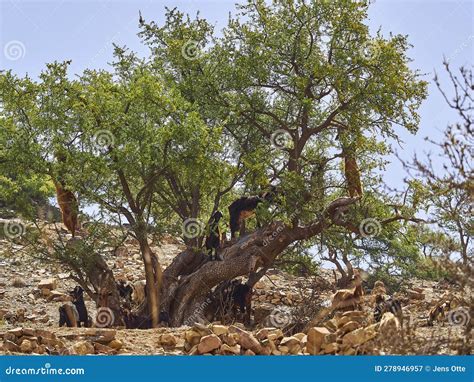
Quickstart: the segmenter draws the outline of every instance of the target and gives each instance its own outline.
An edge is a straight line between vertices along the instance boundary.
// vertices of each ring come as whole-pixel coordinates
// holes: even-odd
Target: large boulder
[[[325,336],[331,334],[331,333],[327,328],[323,327],[313,327],[308,330],[307,338],[307,342],[306,346],[307,352],[313,355],[317,354],[321,351],[321,347],[325,339]]]
[[[209,353],[219,348],[220,347],[222,342],[218,336],[214,334],[210,334],[201,338],[197,349],[199,354],[204,354]]]

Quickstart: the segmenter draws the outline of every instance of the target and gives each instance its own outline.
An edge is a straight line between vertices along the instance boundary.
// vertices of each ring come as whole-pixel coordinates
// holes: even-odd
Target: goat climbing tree
[[[391,152],[386,139],[398,139],[396,128],[416,132],[418,120],[417,109],[425,96],[426,85],[408,65],[406,36],[370,36],[366,25],[367,7],[362,2],[338,1],[275,0],[271,6],[260,0],[251,0],[240,6],[220,37],[216,37],[210,23],[198,17],[193,19],[175,9],[167,11],[164,25],[141,20],[139,35],[150,49],[150,59],[142,59],[128,49],[116,46],[111,71],[88,70],[73,80],[67,74],[69,62],[49,64],[38,80],[18,77],[11,72],[0,73],[1,102],[0,123],[9,133],[3,160],[43,177],[61,169],[66,185],[80,195],[82,205],[89,203],[106,212],[108,221],[127,222],[140,246],[147,284],[148,313],[153,327],[157,325],[160,311],[169,312],[171,325],[186,322],[213,287],[224,281],[268,268],[278,256],[297,247],[301,252],[319,243],[321,252],[328,237],[349,234],[357,241],[361,236],[360,220],[377,217],[384,229],[381,235],[392,236],[400,222],[410,218],[410,211],[395,216],[386,204],[374,171],[383,165],[383,156]],[[209,262],[202,248],[206,223],[214,211],[220,209],[228,220],[227,207],[233,199],[244,194],[255,194],[271,184],[279,186],[278,203],[266,211],[259,211],[262,227],[224,245],[221,262]],[[163,271],[157,255],[152,251],[148,233],[165,231],[184,236],[187,248]],[[342,146],[348,142],[352,145],[361,173],[364,196],[348,198],[342,169]],[[65,162],[56,164],[53,155],[58,149],[66,153]],[[190,235],[185,228],[190,222],[197,231]]]

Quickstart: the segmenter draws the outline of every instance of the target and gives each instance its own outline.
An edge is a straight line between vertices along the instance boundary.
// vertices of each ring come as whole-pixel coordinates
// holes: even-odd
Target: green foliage
[[[391,198],[381,191],[381,179],[375,173],[385,165],[385,156],[392,152],[386,138],[398,139],[398,128],[416,132],[419,118],[417,110],[426,95],[426,83],[409,66],[407,36],[371,36],[366,23],[367,5],[351,1],[274,0],[271,4],[259,0],[244,2],[218,38],[211,24],[198,16],[193,19],[175,9],[167,10],[164,25],[144,22],[139,35],[150,49],[150,58],[144,59],[124,47],[115,46],[113,63],[108,70],[87,70],[73,79],[67,73],[69,62],[48,64],[38,80],[14,75],[11,71],[0,74],[0,132],[2,172],[0,178],[10,181],[12,172],[39,182],[60,179],[70,189],[79,194],[82,205],[91,204],[108,213],[107,219],[119,222],[127,219],[136,233],[154,231],[181,234],[181,223],[189,218],[196,218],[205,224],[214,210],[221,209],[227,221],[227,206],[238,196],[258,193],[276,184],[280,191],[278,203],[260,208],[259,215],[263,221],[278,219],[294,226],[305,226],[321,219],[328,202],[346,194],[341,168],[343,148],[349,147],[356,153],[365,190],[365,197],[346,214],[349,221],[371,218],[381,221],[392,216]],[[291,256],[298,256],[310,268],[315,268],[308,250],[318,244],[321,255],[331,246],[343,249],[359,262],[369,260],[380,264],[387,256],[395,260],[392,266],[402,269],[416,257],[417,248],[403,239],[409,224],[393,221],[375,238],[352,237],[343,227],[332,227],[297,244],[298,254],[288,251]],[[420,186],[414,184],[411,204],[401,212],[411,216],[423,199]],[[198,247],[198,240],[187,242]]]

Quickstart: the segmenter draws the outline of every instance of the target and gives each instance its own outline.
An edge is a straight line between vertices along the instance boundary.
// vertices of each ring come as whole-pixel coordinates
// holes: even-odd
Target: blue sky
[[[140,53],[147,54],[136,35],[138,31],[138,10],[140,9],[146,20],[162,21],[164,17],[164,6],[177,7],[192,14],[199,10],[202,16],[214,23],[217,31],[226,24],[229,12],[234,10],[235,0],[168,1],[152,0],[68,0],[40,1],[0,0],[0,69],[11,69],[19,75],[28,74],[35,78],[44,67],[45,62],[72,59],[71,71],[79,74],[86,68],[105,68],[112,57],[112,43],[127,46]],[[376,0],[371,6],[368,23],[373,33],[380,27],[385,35],[391,32],[409,35],[409,40],[414,46],[410,52],[413,67],[426,74],[425,79],[431,81],[435,70],[443,74],[442,62],[443,56],[448,57],[453,68],[473,62],[474,44],[473,15],[474,1],[437,0]],[[423,138],[429,136],[434,139],[439,139],[445,126],[457,117],[448,108],[436,88],[431,83],[428,97],[420,111],[422,118],[419,132],[416,136],[401,134],[405,144],[403,148],[397,148],[403,158],[409,159],[415,151],[420,154],[429,149]],[[404,172],[395,159],[388,168],[384,178],[390,186],[400,187]]]

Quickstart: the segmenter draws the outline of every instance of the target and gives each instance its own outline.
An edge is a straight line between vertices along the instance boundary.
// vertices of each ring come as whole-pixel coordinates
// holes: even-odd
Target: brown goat
[[[76,198],[74,194],[70,191],[66,189],[60,182],[53,180],[56,189],[57,197],[58,204],[61,210],[62,216],[62,222],[71,233],[74,238],[75,232],[78,226],[78,203]]]
[[[331,310],[349,310],[347,309],[353,310],[357,309],[363,295],[362,281],[360,276],[357,272],[354,276],[354,283],[355,287],[350,289],[342,289],[337,291],[332,297]]]

